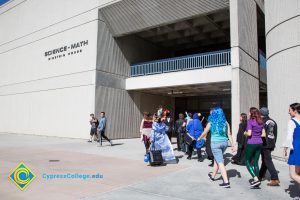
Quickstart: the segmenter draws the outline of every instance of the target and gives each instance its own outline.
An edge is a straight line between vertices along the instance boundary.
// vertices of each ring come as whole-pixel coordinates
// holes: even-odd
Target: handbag
[[[186,144],[191,145],[195,142],[195,140],[188,132],[187,127],[186,130],[184,134],[184,140]],[[193,128],[194,131],[194,124],[192,128]]]
[[[194,140],[188,133],[189,132],[185,132],[184,135],[184,139],[186,144],[191,145],[193,144]]]
[[[163,162],[162,151],[160,150],[156,150],[155,147],[154,142],[155,144],[155,136],[154,134],[154,139],[149,152],[147,153],[149,153],[150,163],[151,166],[158,166],[162,165],[164,161]],[[152,133],[155,134],[155,132]]]

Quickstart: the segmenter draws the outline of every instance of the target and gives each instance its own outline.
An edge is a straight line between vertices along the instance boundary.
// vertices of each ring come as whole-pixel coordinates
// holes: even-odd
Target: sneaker
[[[256,181],[252,181],[251,183],[251,187],[256,187],[260,185],[262,183],[258,180]]]
[[[113,144],[111,140],[109,142],[112,147],[113,145]]]
[[[205,159],[201,156],[200,158],[198,155],[197,159],[198,157],[198,162],[203,162],[204,160]]]
[[[92,141],[90,140],[86,141],[92,143]]]
[[[211,173],[208,173],[208,176],[211,181],[215,181],[215,178],[212,177]]]
[[[269,186],[279,186],[280,181],[278,180],[272,180],[266,185]]]
[[[224,183],[218,185],[224,188],[230,188],[230,183],[228,182],[229,183]]]
[[[214,166],[214,162],[212,160],[212,163],[207,166],[212,167]]]

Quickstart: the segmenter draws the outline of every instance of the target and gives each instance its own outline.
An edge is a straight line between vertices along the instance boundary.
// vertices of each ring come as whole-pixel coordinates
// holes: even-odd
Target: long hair
[[[225,117],[225,115],[222,109],[223,108],[218,107],[214,107],[208,119],[211,124],[211,128],[212,132],[226,133],[227,131],[227,121]]]
[[[247,121],[247,114],[245,113],[241,113],[242,123],[246,123]]]
[[[250,110],[250,117],[251,119],[255,119],[256,120],[258,124],[263,124],[263,120],[262,120],[260,111],[256,108],[255,107],[251,107]]]

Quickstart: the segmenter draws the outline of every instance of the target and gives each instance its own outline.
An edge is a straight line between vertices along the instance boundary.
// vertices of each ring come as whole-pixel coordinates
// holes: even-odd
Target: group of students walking
[[[229,140],[232,154],[236,151],[229,124],[226,119],[223,110],[219,106],[211,109],[205,128],[203,129],[200,119],[201,113],[196,113],[193,115],[188,115],[186,119],[183,114],[179,114],[179,118],[174,124],[170,116],[170,111],[166,112],[162,111],[163,115],[155,114],[153,118],[150,113],[145,113],[141,125],[141,140],[145,143],[146,152],[148,151],[153,141],[153,133],[159,133],[158,142],[154,142],[157,147],[162,149],[167,158],[175,159],[171,143],[171,136],[173,131],[177,133],[177,150],[186,152],[188,154],[187,158],[191,159],[192,153],[196,148],[198,161],[202,161],[201,149],[205,143],[207,155],[213,160],[213,172],[208,174],[210,180],[215,181],[216,174],[220,171],[224,182],[218,185],[229,189],[230,184],[226,169],[224,162],[224,154],[228,146]],[[275,148],[277,136],[277,125],[275,121],[269,117],[269,110],[265,107],[259,109],[252,107],[249,111],[249,115],[242,113],[240,119],[240,123],[237,138],[237,151],[236,155],[232,157],[232,163],[241,165],[245,165],[251,177],[250,186],[252,188],[258,187],[265,178],[266,171],[268,170],[271,176],[271,181],[266,185],[271,186],[279,186],[278,173],[273,163],[271,153]],[[284,144],[284,153],[288,158],[290,176],[296,183],[300,184],[300,103],[295,103],[290,105],[289,112],[291,119],[288,125],[288,133],[286,141]],[[261,155],[262,163],[259,169],[258,162]]]
[[[165,163],[177,163],[176,158],[174,154],[173,149],[171,142],[171,136],[170,134],[171,130],[170,130],[172,122],[170,116],[170,111],[168,110],[163,111],[162,109],[159,109],[157,113],[156,113],[152,116],[150,113],[146,112],[144,113],[144,117],[141,123],[140,130],[141,136],[141,140],[144,144],[145,146],[146,154],[148,153],[150,149],[150,144],[152,149],[156,149],[161,151],[162,158]]]
[[[100,121],[97,119],[93,113],[91,114],[90,115],[90,121],[89,121],[91,126],[90,135],[90,140],[87,141],[91,143],[93,142],[93,140],[99,142],[99,146],[102,146],[102,138],[103,138],[109,142],[111,146],[113,145],[111,140],[105,135],[106,123],[107,120],[105,116],[105,112],[101,112],[100,115]]]
[[[229,189],[230,184],[226,169],[224,162],[224,154],[228,146],[229,141],[232,153],[237,152],[232,158],[233,164],[245,165],[251,177],[250,186],[253,188],[258,187],[265,178],[266,171],[269,171],[272,180],[266,185],[271,186],[279,186],[280,182],[278,177],[278,173],[273,163],[271,154],[275,147],[277,136],[277,125],[275,121],[269,117],[269,110],[265,107],[258,109],[254,107],[250,108],[249,115],[242,113],[240,117],[239,129],[237,135],[237,148],[234,143],[228,122],[221,107],[215,107],[211,109],[204,130],[202,124],[203,118],[200,113],[186,113],[186,119],[183,114],[179,114],[179,119],[174,123],[169,110],[160,107],[157,112],[152,115],[146,111],[140,127],[141,140],[144,144],[146,153],[152,148],[161,150],[162,157],[165,162],[174,163],[176,160],[171,142],[173,132],[177,133],[177,150],[187,153],[187,159],[191,159],[194,149],[196,150],[198,161],[202,162],[203,158],[201,151],[202,147],[206,147],[207,157],[212,160],[213,172],[207,174],[211,181],[215,181],[216,174],[220,171],[224,182],[218,185]],[[289,114],[291,118],[288,123],[288,131],[284,145],[284,155],[288,160],[290,178],[294,180],[300,187],[300,103],[292,103],[289,108]],[[107,140],[112,146],[112,141],[105,136],[106,122],[105,112],[101,112],[99,121],[92,113],[90,121],[91,128],[90,133],[90,143],[94,140],[101,143],[103,138]],[[260,155],[262,162],[260,169],[258,163]]]
[[[277,171],[272,160],[271,153],[275,148],[277,137],[277,125],[275,121],[269,117],[269,111],[265,106],[259,110],[255,108],[250,108],[250,118],[247,122],[247,115],[244,113],[241,114],[239,128],[237,136],[238,150],[236,155],[232,157],[232,163],[235,164],[243,165],[245,164],[247,168],[254,180],[252,183],[253,187],[259,185],[262,180],[265,180],[265,176],[267,169],[271,176],[271,181],[266,185],[271,186],[279,186],[280,181],[279,180]],[[262,162],[261,167],[259,170],[258,162],[260,155]]]

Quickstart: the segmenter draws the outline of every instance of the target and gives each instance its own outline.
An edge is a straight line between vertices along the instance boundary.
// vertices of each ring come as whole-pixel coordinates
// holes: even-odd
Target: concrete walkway
[[[288,167],[286,163],[275,161],[275,165],[280,175],[281,187],[268,187],[266,181],[262,183],[260,189],[250,189],[248,181],[250,176],[245,167],[233,165],[228,162],[227,168],[231,184],[231,189],[225,189],[218,186],[222,181],[210,182],[206,176],[213,168],[208,167],[209,161],[199,162],[195,159],[189,161],[182,153],[175,151],[176,155],[181,157],[179,164],[173,164],[162,167],[150,167],[143,162],[144,148],[142,143],[137,139],[115,140],[112,148],[106,141],[102,147],[97,147],[97,143],[89,143],[85,140],[25,135],[0,134],[0,179],[1,183],[0,190],[0,199],[76,199],[93,200],[97,199],[106,200],[139,200],[192,199],[220,199],[224,200],[233,199],[253,200],[258,199],[271,200],[292,199],[300,194],[300,189],[288,178]],[[38,176],[23,192],[8,179],[8,175],[22,161]],[[104,177],[100,179],[57,179],[47,180],[43,178],[43,174],[68,174],[100,174]]]

